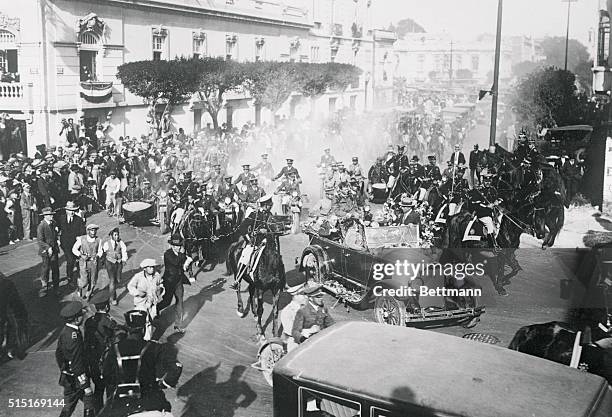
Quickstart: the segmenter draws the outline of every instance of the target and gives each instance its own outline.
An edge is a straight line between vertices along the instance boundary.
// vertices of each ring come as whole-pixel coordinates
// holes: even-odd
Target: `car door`
[[[368,282],[373,261],[373,257],[365,250],[363,239],[357,227],[348,230],[345,239],[345,244],[342,249],[343,275],[348,278],[361,284],[366,285]]]
[[[323,249],[329,258],[331,265],[330,265],[334,272],[338,274],[343,274],[342,253],[342,245],[339,243],[325,238],[321,238],[315,243]]]

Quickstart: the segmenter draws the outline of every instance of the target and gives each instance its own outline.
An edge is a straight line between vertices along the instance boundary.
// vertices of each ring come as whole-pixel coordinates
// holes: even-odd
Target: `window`
[[[335,98],[329,98],[329,114],[331,115],[335,113],[336,109],[336,104],[337,98],[333,97]]]
[[[194,33],[193,38],[193,58],[201,58],[207,56],[206,45],[206,35],[203,33]]]
[[[164,55],[165,43],[166,37],[162,35],[153,35],[153,60],[159,60],[164,59]]]
[[[376,407],[372,407],[371,412],[371,417],[402,417],[404,416],[396,412],[392,412]]]
[[[237,59],[236,47],[237,43],[237,36],[235,35],[226,35],[226,60]]]
[[[461,55],[456,55],[456,65],[457,69],[462,69],[463,67],[463,56]]]
[[[423,71],[424,70],[425,56],[424,54],[419,54],[417,57],[417,68],[419,72]]]
[[[317,46],[312,46],[311,48],[310,59],[312,63],[318,63],[319,61],[319,47]]]
[[[607,12],[602,10],[600,11],[599,28],[598,36],[597,65],[600,66],[606,66],[609,58],[610,40],[610,18]]]
[[[96,81],[96,65],[97,51],[85,50],[79,50],[80,76],[80,82],[92,81]]]
[[[85,32],[79,35],[79,42],[84,45],[97,45],[98,43],[98,39],[96,35],[94,33],[90,32]]]
[[[472,64],[471,66],[473,71],[475,72],[479,70],[479,56],[477,55],[473,55],[471,59],[472,60]]]
[[[318,411],[327,416],[340,417],[348,416],[355,417],[362,417],[360,404],[343,398],[300,387],[299,390],[301,408],[299,416],[312,415]]]
[[[330,51],[330,62],[335,62],[338,51],[338,47],[334,46],[333,45]]]
[[[357,95],[351,95],[350,98],[350,107],[352,110],[356,110]]]
[[[265,40],[262,38],[257,38],[256,40],[255,47],[256,45],[255,54],[255,61],[257,62],[262,61],[265,59],[264,54],[264,50]]]

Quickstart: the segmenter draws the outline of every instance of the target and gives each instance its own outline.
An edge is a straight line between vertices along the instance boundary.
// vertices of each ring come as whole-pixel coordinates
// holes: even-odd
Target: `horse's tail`
[[[225,275],[227,276],[236,274],[238,269],[237,260],[237,256],[236,252],[238,248],[239,242],[233,242],[228,249],[226,260],[226,271]]]

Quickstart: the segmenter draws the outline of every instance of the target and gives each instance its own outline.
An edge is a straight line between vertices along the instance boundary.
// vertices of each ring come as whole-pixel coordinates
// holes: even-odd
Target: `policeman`
[[[224,176],[224,182],[219,190],[219,199],[223,201],[226,197],[233,201],[237,201],[239,193],[237,188],[232,182],[232,176]]]
[[[72,415],[80,399],[84,402],[84,417],[95,416],[93,393],[87,373],[87,365],[84,341],[79,327],[83,322],[83,305],[77,301],[71,301],[64,306],[60,312],[60,316],[65,320],[65,325],[60,333],[55,354],[57,364],[61,371],[59,383],[64,389],[64,406],[59,417],[68,417]]]
[[[428,156],[428,164],[424,168],[425,177],[428,185],[432,185],[442,179],[442,175],[439,168],[436,163],[436,156]]]
[[[160,344],[154,341],[147,341],[143,340],[147,317],[147,312],[138,310],[131,310],[124,314],[128,333],[127,337],[112,346],[104,362],[103,369],[103,375],[107,391],[113,393],[112,398],[98,417],[125,417],[139,412],[152,411],[171,412],[171,405],[166,399],[163,389],[176,387],[182,372],[182,365],[176,358],[176,350],[167,344]]]
[[[294,160],[290,158],[287,158],[286,161],[287,161],[287,165],[281,169],[281,171],[271,180],[275,181],[283,176],[288,177],[291,173],[295,173],[296,176],[300,184],[302,181],[298,171],[293,165]]]
[[[238,175],[231,184],[236,185],[240,183],[244,186],[248,186],[250,183],[250,179],[254,177],[253,173],[251,172],[250,171],[250,165],[248,164],[242,164],[243,172]]]
[[[269,180],[273,177],[274,171],[271,162],[268,161],[268,155],[269,154],[265,153],[261,155],[262,160],[254,167],[254,171],[258,172],[260,176]]]
[[[291,195],[293,191],[300,193],[300,189],[299,186],[300,182],[297,177],[297,173],[291,172],[282,182],[277,189],[277,193],[283,193],[287,195]]]
[[[324,149],[324,154],[321,156],[320,161],[320,165],[323,166],[328,167],[332,165],[332,164],[336,162],[336,159],[331,155],[330,151],[331,151],[329,147]]]
[[[473,210],[475,211],[476,217],[484,224],[486,231],[486,239],[492,248],[497,248],[496,237],[496,228],[493,222],[493,208],[502,201],[498,199],[497,192],[494,188],[490,186],[490,175],[488,174],[483,175],[483,187],[479,189],[477,188],[470,190],[469,195],[469,200]]]
[[[102,379],[102,364],[103,358],[108,348],[110,347],[118,327],[116,322],[110,316],[110,295],[109,291],[105,289],[94,294],[90,301],[95,305],[96,313],[85,321],[84,328],[85,354],[87,361],[88,372],[95,386],[94,398],[93,396],[95,409],[99,411],[103,405],[104,385]]]
[[[272,215],[271,210],[273,204],[272,199],[272,195],[265,195],[259,199],[259,209],[252,212],[243,220],[237,230],[240,237],[238,241],[244,247],[242,251],[240,259],[238,263],[238,271],[236,275],[234,283],[231,284],[230,288],[235,289],[239,289],[241,280],[245,277],[248,269],[251,265],[249,264],[251,255],[254,251],[256,246],[261,244],[263,239],[269,230],[269,220]],[[250,278],[246,279],[250,282]]]

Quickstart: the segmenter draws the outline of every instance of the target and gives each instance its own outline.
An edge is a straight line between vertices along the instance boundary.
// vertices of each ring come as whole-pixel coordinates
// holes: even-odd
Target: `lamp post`
[[[500,65],[501,39],[502,30],[503,4],[503,0],[498,0],[497,28],[494,70],[493,85],[491,91],[492,99],[492,103],[490,127],[490,131],[489,152],[495,153],[497,115],[498,97],[498,85]]]
[[[569,37],[570,17],[571,3],[579,0],[562,0],[562,2],[566,2],[568,3],[567,10],[567,21],[566,32],[565,51],[564,70],[567,71],[568,63],[568,53]]]

